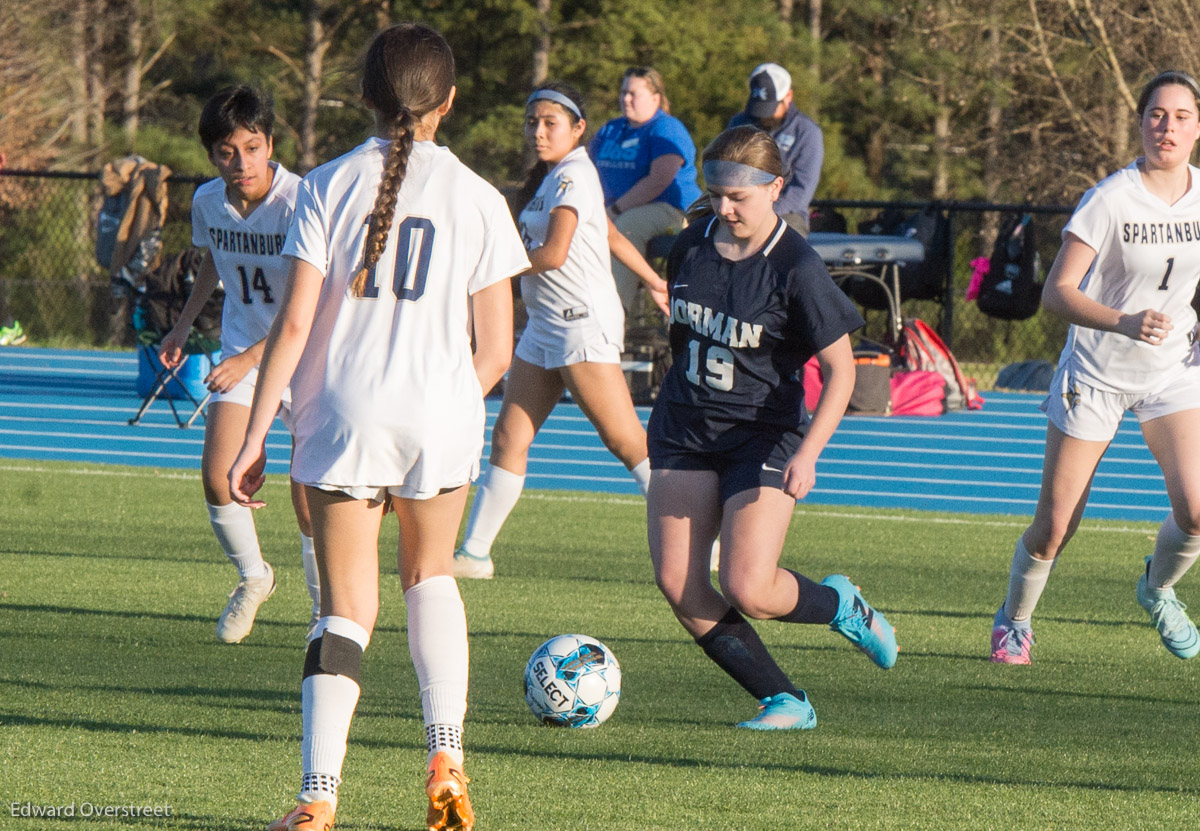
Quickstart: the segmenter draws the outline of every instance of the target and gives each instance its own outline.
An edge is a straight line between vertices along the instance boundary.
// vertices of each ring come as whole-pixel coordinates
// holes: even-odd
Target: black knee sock
[[[775,619],[786,622],[828,624],[833,621],[839,606],[839,596],[832,587],[816,583],[805,576],[785,568],[795,578],[799,586],[799,595],[796,607],[790,612]]]
[[[804,696],[800,693],[770,655],[754,628],[733,608],[708,632],[695,639],[706,655],[758,700],[784,692],[792,693],[803,700]]]

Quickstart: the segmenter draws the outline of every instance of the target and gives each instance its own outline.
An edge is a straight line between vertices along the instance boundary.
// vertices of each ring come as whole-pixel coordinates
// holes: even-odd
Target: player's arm
[[[568,206],[554,207],[550,212],[546,236],[543,244],[529,252],[530,268],[520,274],[539,274],[559,268],[566,262],[571,242],[578,224],[578,217],[574,209]]]
[[[503,280],[492,284],[472,295],[470,299],[473,324],[474,344],[473,364],[482,389],[486,395],[499,381],[511,364],[513,345],[513,320],[512,289],[509,281]]]
[[[225,358],[211,370],[204,380],[209,390],[216,392],[226,393],[233,389],[254,367],[258,366],[262,359],[265,349],[266,337],[242,352]]]
[[[647,174],[636,182],[620,197],[613,201],[618,213],[652,202],[666,190],[684,164],[684,157],[671,152],[657,157],[651,161],[650,168]]]
[[[607,222],[609,248],[614,257],[633,272],[645,285],[656,305],[665,314],[669,314],[667,284],[649,264],[637,247],[623,235],[610,218]]]
[[[160,343],[159,358],[164,366],[170,368],[176,366],[182,361],[183,353],[192,325],[220,283],[211,250],[206,251],[188,298],[174,326]]]
[[[784,491],[798,500],[804,498],[813,487],[816,479],[815,468],[818,457],[827,444],[845,413],[855,384],[855,368],[849,335],[847,334],[817,353],[824,383],[808,429],[797,452],[789,461],[784,472]]]
[[[303,353],[312,325],[324,277],[323,273],[310,263],[293,258],[282,304],[266,339],[244,443],[230,471],[231,494],[236,502],[251,507],[260,507],[265,503],[251,499],[264,482],[265,440],[286,389]]]
[[[1042,301],[1047,310],[1070,323],[1099,330],[1120,333],[1132,339],[1156,345],[1161,343],[1173,326],[1168,315],[1152,308],[1128,314],[1109,307],[1087,296],[1079,287],[1095,259],[1097,252],[1072,233],[1068,233],[1066,241],[1060,249],[1048,276],[1043,291]]]

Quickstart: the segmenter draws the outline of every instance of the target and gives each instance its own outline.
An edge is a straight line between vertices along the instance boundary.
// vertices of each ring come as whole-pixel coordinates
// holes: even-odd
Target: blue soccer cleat
[[[853,643],[881,668],[888,669],[895,665],[898,649],[894,629],[882,614],[866,603],[859,589],[845,575],[831,575],[822,580],[822,584],[831,587],[837,592],[839,599],[838,611],[830,625],[831,629],[840,633]]]
[[[803,730],[816,728],[817,717],[804,691],[798,691],[799,697],[789,693],[782,693],[762,699],[759,705],[760,712],[755,718],[737,724],[739,728],[764,731],[771,730]]]
[[[1186,606],[1176,598],[1173,588],[1150,589],[1147,574],[1143,573],[1137,584],[1136,593],[1138,603],[1150,614],[1153,623],[1160,635],[1163,645],[1175,656],[1182,659],[1190,659],[1200,653],[1200,634],[1186,613]],[[1151,558],[1147,556],[1147,572]]]

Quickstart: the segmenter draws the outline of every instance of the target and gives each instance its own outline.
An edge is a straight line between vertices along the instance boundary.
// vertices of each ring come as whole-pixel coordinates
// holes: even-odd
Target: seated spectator
[[[661,75],[650,67],[633,67],[625,72],[621,87],[622,116],[608,121],[590,142],[589,153],[599,173],[608,212],[621,232],[644,254],[648,240],[658,235],[678,231],[684,224],[684,210],[701,195],[696,179],[695,146],[685,126],[669,113],[669,105]],[[627,315],[631,310],[640,278],[614,258],[612,265],[618,292]]]
[[[781,152],[785,171],[785,185],[774,206],[776,213],[805,237],[809,232],[809,207],[819,181],[824,153],[822,130],[814,121],[794,106],[791,75],[787,70],[775,63],[763,63],[753,69],[749,78],[750,94],[745,110],[732,118],[727,127],[753,125],[771,134]]]

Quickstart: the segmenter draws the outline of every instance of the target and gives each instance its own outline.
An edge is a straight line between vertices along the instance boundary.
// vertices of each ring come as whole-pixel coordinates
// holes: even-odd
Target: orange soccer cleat
[[[461,764],[455,762],[448,753],[438,751],[430,762],[427,773],[426,790],[429,801],[427,816],[428,831],[471,831],[475,823],[475,816],[467,792],[467,784],[470,780],[464,775]]]
[[[334,824],[334,809],[331,803],[327,801],[317,801],[310,803],[299,802],[293,811],[282,818],[273,822],[267,826],[267,831],[330,831]]]

